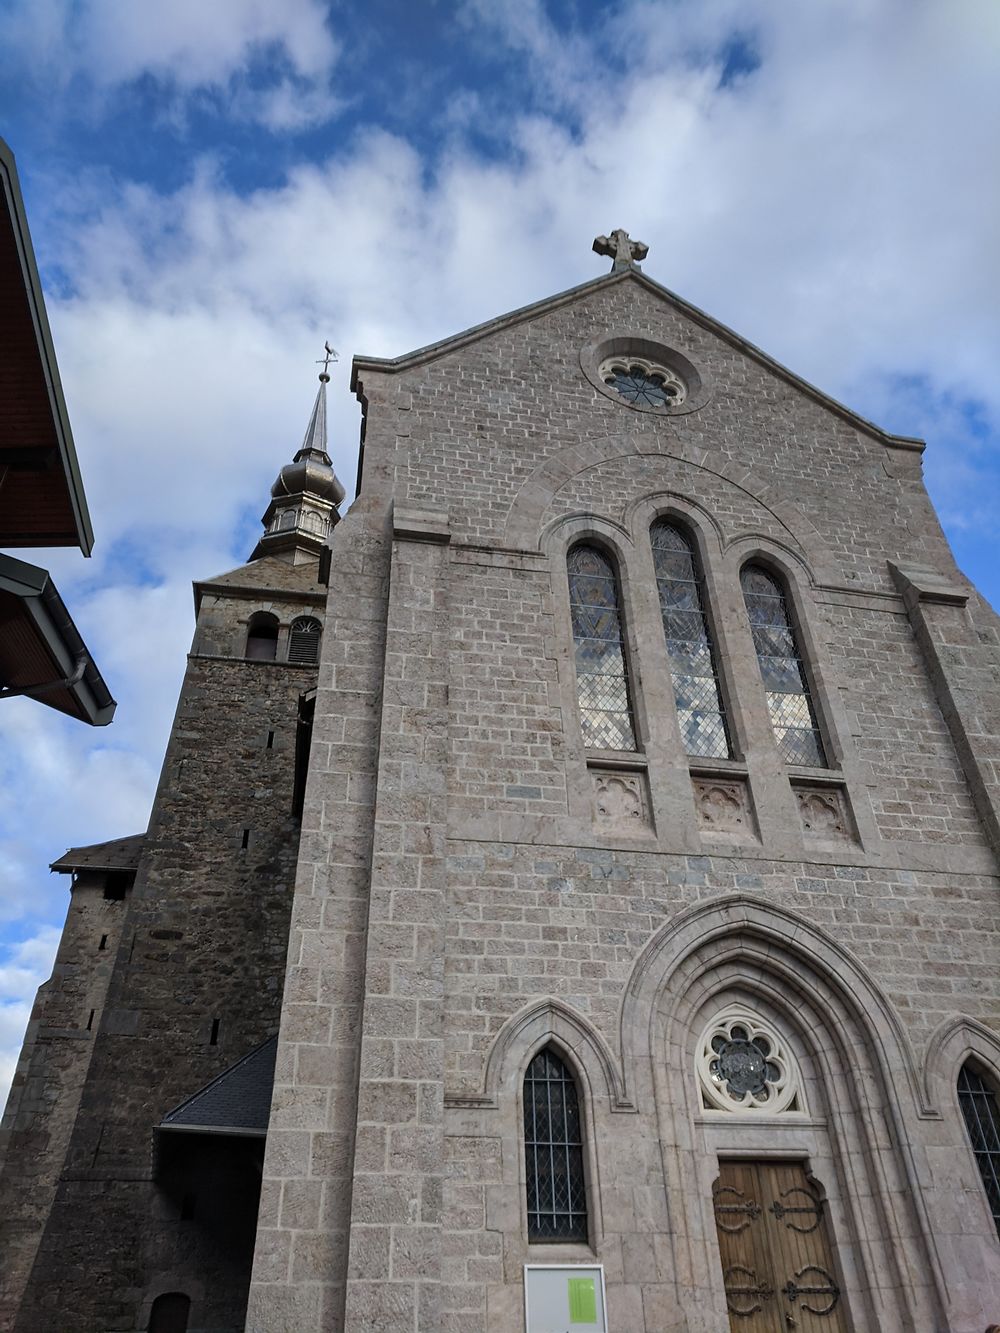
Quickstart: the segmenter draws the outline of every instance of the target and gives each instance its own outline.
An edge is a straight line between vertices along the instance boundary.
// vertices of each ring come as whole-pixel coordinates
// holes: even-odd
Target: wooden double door
[[[801,1163],[766,1161],[720,1161],[720,1174],[712,1190],[731,1333],[848,1333],[847,1312],[837,1278],[823,1202]]]

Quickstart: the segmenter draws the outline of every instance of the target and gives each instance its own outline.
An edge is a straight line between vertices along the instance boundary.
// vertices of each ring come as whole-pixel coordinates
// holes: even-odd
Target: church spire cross
[[[648,245],[640,241],[632,240],[624,229],[619,228],[611,232],[610,236],[599,236],[594,239],[593,248],[594,253],[613,258],[612,272],[622,271],[631,268],[639,268],[639,261],[645,258],[648,252]]]
[[[336,350],[332,348],[328,340],[324,344],[325,355],[323,359],[318,359],[316,363],[323,365],[323,370],[318,377],[322,383],[327,383],[330,379],[328,368],[331,361],[338,361],[338,355]]]

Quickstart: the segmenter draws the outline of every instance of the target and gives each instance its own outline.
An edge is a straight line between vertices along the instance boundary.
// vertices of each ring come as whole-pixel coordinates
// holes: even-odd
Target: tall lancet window
[[[959,1101],[995,1226],[1000,1236],[1000,1115],[994,1090],[970,1064],[966,1063],[959,1072],[958,1085]]]
[[[807,676],[789,606],[782,586],[770,572],[761,566],[750,564],[741,571],[741,583],[773,728],[780,753],[788,764],[824,767],[826,760],[820,729],[810,695]]]
[[[731,750],[710,629],[705,609],[704,581],[694,545],[682,530],[663,520],[652,525],[650,535],[661,613],[669,658],[677,712],[685,752],[693,757],[730,758]]]
[[[597,749],[631,751],[636,749],[617,577],[610,559],[596,547],[581,545],[573,548],[568,555],[568,573],[580,715],[585,747]]]
[[[586,1241],[589,1236],[583,1158],[582,1126],[576,1086],[572,1074],[551,1048],[545,1048],[533,1058],[526,1072],[523,1090],[528,1232],[530,1241]]]

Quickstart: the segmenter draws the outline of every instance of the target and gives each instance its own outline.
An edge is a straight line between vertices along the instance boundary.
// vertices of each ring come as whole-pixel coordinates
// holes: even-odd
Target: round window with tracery
[[[683,403],[687,395],[686,385],[676,372],[664,366],[648,360],[632,357],[613,357],[601,364],[599,374],[605,384],[616,391],[625,401],[639,407],[667,409]]]
[[[726,1011],[706,1026],[698,1045],[697,1069],[704,1107],[708,1109],[772,1114],[803,1109],[797,1065],[787,1045],[774,1028],[743,1008],[734,1008]]]

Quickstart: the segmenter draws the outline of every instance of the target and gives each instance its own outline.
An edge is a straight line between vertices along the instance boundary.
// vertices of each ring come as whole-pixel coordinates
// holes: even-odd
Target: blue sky
[[[159,7],[126,0],[0,0],[0,131],[16,153],[97,538],[94,557],[42,552],[121,706],[111,729],[93,733],[25,699],[0,709],[0,1092],[12,1064],[36,984],[47,974],[66,903],[66,881],[46,868],[67,847],[144,828],[192,628],[191,581],[239,564],[252,548],[274,471],[298,446],[315,393],[314,360],[327,336],[343,354],[331,384],[331,453],[348,487],[355,478],[359,415],[346,386],[351,354],[395,355],[597,275],[605,265],[589,252],[593,235],[621,225],[651,245],[646,271],[845,403],[890,429],[927,438],[926,478],[961,566],[999,606],[997,550],[1000,485],[1000,174],[995,167],[1000,110],[1000,7],[992,0],[712,0],[627,0],[615,5],[557,0],[374,0],[364,6],[315,0],[175,0]]]

